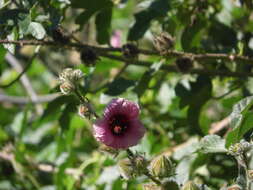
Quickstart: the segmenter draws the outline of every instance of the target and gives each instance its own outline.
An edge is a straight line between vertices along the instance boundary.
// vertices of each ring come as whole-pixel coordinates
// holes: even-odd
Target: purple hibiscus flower
[[[93,125],[94,133],[95,138],[106,145],[116,149],[125,149],[132,146],[138,144],[139,140],[143,137],[146,130],[138,118],[139,112],[139,108],[138,104],[122,98],[118,98],[112,100],[107,106],[105,110],[103,119],[99,120]]]

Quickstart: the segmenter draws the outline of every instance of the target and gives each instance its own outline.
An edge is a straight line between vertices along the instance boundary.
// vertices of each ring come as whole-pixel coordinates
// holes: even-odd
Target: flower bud
[[[79,69],[77,69],[73,71],[72,74],[72,80],[77,81],[78,81],[84,77],[84,76],[83,72]]]
[[[122,50],[124,57],[129,58],[136,58],[138,55],[139,51],[137,47],[133,44],[128,43],[128,44],[123,45]]]
[[[59,79],[62,83],[70,80],[73,70],[72,68],[68,68],[64,69],[61,73],[60,72]]]
[[[187,184],[186,182],[182,188],[182,190],[200,190],[200,188],[192,181],[188,181]]]
[[[152,160],[152,161],[150,165],[152,175],[156,176],[160,178],[168,177],[172,175],[173,175],[174,171],[174,167],[172,162],[171,161],[168,157],[164,155],[161,155]]]
[[[230,186],[226,189],[229,190],[242,190],[242,187],[236,184]]]
[[[134,163],[136,171],[136,173],[141,174],[142,174],[146,171],[147,171],[148,162],[143,156],[139,155],[134,158]]]
[[[146,183],[148,184],[143,184],[143,189],[146,190],[163,190],[162,187],[157,185],[153,183]]]
[[[174,44],[174,40],[171,35],[165,32],[162,32],[162,33],[154,38],[154,42],[153,43],[155,47],[159,52],[163,52],[172,48],[173,48]]]
[[[183,73],[185,73],[189,72],[192,67],[193,67],[192,60],[190,58],[186,57],[181,57],[183,58],[178,58],[176,61],[176,65],[179,71]]]
[[[179,190],[179,186],[177,182],[173,180],[167,180],[163,182],[162,185],[163,189],[161,190],[169,190],[167,189],[172,190]]]
[[[89,109],[86,105],[82,104],[80,106],[79,104],[78,113],[82,118],[84,118],[88,117],[89,118],[91,114],[89,111]]]
[[[128,159],[122,159],[124,160],[120,160],[117,165],[118,165],[119,171],[122,177],[127,180],[132,179],[130,178],[134,177],[134,171],[131,161]]]
[[[85,49],[81,51],[81,53],[80,57],[82,61],[85,65],[89,67],[91,66],[95,66],[96,62],[98,59],[98,57],[96,53],[93,49],[89,48],[85,48]]]
[[[252,146],[252,144],[244,140],[243,140],[241,141],[239,142],[241,143],[237,143],[235,144],[230,146],[229,149],[228,153],[234,156],[238,156],[248,151],[249,151]]]
[[[71,93],[74,89],[76,87],[72,86],[74,85],[69,82],[65,82],[61,84],[60,87],[61,92],[65,95],[67,95]]]

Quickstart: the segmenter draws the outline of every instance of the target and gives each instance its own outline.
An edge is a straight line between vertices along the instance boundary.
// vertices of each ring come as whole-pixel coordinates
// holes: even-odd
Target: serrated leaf
[[[232,129],[233,130],[229,132],[226,139],[226,147],[229,147],[230,145],[240,141],[244,134],[252,128],[253,128],[253,124],[252,111],[249,111],[253,104],[253,96],[251,96],[243,99],[233,106],[233,110],[229,117],[230,117],[230,126]]]
[[[199,146],[199,151],[205,153],[223,153],[227,152],[227,149],[225,147],[225,140],[220,137],[221,136],[215,135],[208,135],[201,139]]]
[[[43,39],[45,36],[46,32],[43,26],[39,23],[35,22],[31,22],[29,25],[27,32],[27,33],[32,35],[34,37],[39,40]]]
[[[108,88],[106,92],[104,93],[111,96],[116,96],[122,94],[124,92],[130,87],[135,85],[135,81],[131,80],[128,80],[121,77],[118,78],[113,81],[113,82],[108,85]]]

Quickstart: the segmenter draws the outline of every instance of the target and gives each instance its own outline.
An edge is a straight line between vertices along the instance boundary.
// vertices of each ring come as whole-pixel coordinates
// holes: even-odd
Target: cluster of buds
[[[228,153],[233,156],[239,156],[245,153],[250,150],[251,146],[252,148],[252,143],[250,143],[244,140],[241,140],[240,142],[230,146],[229,149]]]
[[[155,37],[153,43],[156,49],[161,53],[162,53],[167,50],[172,49],[174,45],[174,38],[169,34],[165,32],[162,32],[161,34]]]
[[[78,82],[84,77],[84,76],[83,72],[79,69],[77,69],[67,68],[63,70],[63,71],[59,76],[60,84],[60,88],[61,92],[65,95],[67,95],[74,91]]]
[[[159,156],[155,158],[151,161],[150,166],[151,174],[159,178],[164,178],[169,177],[174,175],[175,169],[175,168],[172,162],[169,158],[168,156],[164,155],[159,155]]]

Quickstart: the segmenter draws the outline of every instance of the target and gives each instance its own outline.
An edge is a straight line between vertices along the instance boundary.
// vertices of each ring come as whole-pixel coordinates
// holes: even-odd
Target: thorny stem
[[[147,171],[149,170],[146,170],[143,174],[153,181],[155,183],[160,186],[163,184],[152,175]],[[134,165],[134,160],[133,160],[135,156],[133,152],[129,149],[126,149],[126,150],[128,157],[133,165]]]

